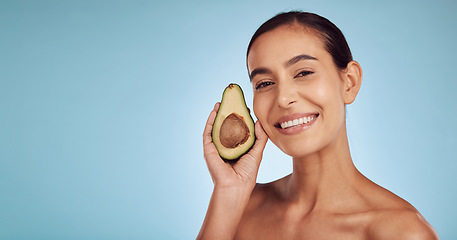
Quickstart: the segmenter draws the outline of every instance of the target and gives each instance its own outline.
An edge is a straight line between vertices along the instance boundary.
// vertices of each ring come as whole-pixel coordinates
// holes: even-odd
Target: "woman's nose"
[[[292,106],[297,100],[297,93],[293,85],[290,84],[285,82],[280,82],[282,83],[279,83],[278,91],[278,95],[277,99],[279,107],[284,108],[288,108]]]

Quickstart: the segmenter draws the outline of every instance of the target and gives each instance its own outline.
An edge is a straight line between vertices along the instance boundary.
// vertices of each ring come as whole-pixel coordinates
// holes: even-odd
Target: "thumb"
[[[260,165],[260,163],[262,159],[263,151],[268,140],[268,137],[263,128],[259,120],[255,124],[255,133],[257,138],[251,150],[243,156],[242,157],[239,162],[249,162],[249,165],[255,169],[257,171]]]
[[[260,160],[262,158],[263,152],[264,149],[268,140],[268,137],[264,130],[260,121],[256,121],[255,126],[255,132],[257,139],[253,147],[249,153],[253,155],[254,157],[255,158]]]

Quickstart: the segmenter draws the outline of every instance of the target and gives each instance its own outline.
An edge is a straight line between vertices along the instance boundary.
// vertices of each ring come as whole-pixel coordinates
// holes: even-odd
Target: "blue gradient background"
[[[249,39],[260,24],[280,11],[299,9],[318,13],[328,18],[341,28],[347,38],[355,59],[361,63],[364,71],[364,81],[357,101],[348,107],[347,118],[350,144],[356,166],[371,179],[411,202],[433,225],[442,239],[455,239],[455,217],[457,213],[456,162],[457,126],[455,57],[457,53],[457,5],[455,1],[280,1],[232,1],[223,3],[212,1],[50,1],[10,1],[0,0],[0,239],[191,239],[196,236],[203,220],[212,189],[212,183],[202,156],[201,135],[208,114],[228,83],[237,82],[244,88],[248,105],[252,107],[252,92],[245,66],[245,52]],[[267,182],[289,174],[292,161],[269,142],[257,181]]]

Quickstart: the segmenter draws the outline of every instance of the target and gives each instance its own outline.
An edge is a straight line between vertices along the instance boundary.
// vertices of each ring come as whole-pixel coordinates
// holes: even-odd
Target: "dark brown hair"
[[[280,26],[287,25],[300,25],[306,28],[314,29],[319,34],[323,41],[327,52],[331,54],[334,62],[338,68],[345,69],[348,63],[353,60],[351,52],[346,40],[339,28],[327,19],[323,17],[313,13],[297,11],[291,11],[278,14],[261,25],[254,34],[251,39],[247,49],[247,56],[253,44],[259,36]]]

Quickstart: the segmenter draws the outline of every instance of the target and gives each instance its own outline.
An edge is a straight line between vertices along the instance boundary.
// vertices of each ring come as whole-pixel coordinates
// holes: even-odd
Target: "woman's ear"
[[[344,81],[344,94],[343,96],[345,105],[346,104],[351,104],[355,99],[361,86],[363,73],[361,67],[359,63],[355,61],[352,61],[348,63],[347,67],[344,71],[342,76]]]

